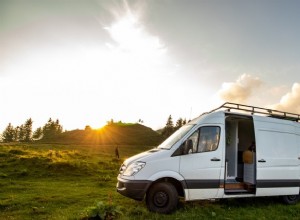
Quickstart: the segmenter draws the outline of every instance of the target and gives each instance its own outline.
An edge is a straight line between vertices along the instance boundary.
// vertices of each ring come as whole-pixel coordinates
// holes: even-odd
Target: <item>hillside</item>
[[[177,211],[169,215],[164,215],[148,212],[145,201],[141,202],[130,199],[116,192],[116,184],[118,171],[124,159],[144,151],[151,150],[150,146],[119,146],[121,158],[117,159],[114,154],[114,147],[105,145],[100,146],[96,145],[49,144],[23,143],[6,144],[0,143],[0,219],[29,220],[51,219],[56,220],[65,220],[74,219],[83,220],[100,218],[95,217],[97,212],[103,220],[107,212],[119,214],[116,218],[108,219],[130,220],[159,219],[169,220],[180,219],[210,219],[214,220],[233,219],[263,219],[267,220],[282,219],[295,220],[299,218],[300,203],[290,206],[282,204],[280,198],[272,197],[228,199],[226,200],[185,202],[182,198]]]
[[[105,126],[103,128],[95,130],[91,129],[83,130],[77,130],[67,131],[63,133],[53,141],[47,140],[47,142],[72,143],[85,144],[117,145],[141,145],[154,146],[159,144],[163,139],[160,134],[154,131],[150,128],[140,124],[113,123]]]

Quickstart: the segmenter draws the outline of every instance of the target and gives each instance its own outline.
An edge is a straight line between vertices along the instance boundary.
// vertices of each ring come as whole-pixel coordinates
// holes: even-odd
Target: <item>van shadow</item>
[[[232,208],[230,209],[239,208],[248,208],[250,207],[255,208],[257,207],[262,208],[266,208],[270,206],[278,205],[283,204],[282,198],[281,197],[277,197],[273,196],[275,197],[265,197],[245,198],[233,198],[216,200],[212,200],[194,201],[187,202],[183,200],[180,200],[178,206],[178,210],[182,210],[187,208],[188,207],[207,207],[215,205],[217,205],[221,206],[225,208]]]

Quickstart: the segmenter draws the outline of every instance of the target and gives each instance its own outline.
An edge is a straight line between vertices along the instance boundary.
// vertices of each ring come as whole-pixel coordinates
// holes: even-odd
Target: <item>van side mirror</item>
[[[193,141],[190,139],[187,140],[181,144],[179,148],[172,154],[172,157],[176,156],[180,156],[183,155],[188,154],[189,150],[192,149],[193,145]]]
[[[184,143],[183,146],[184,144],[183,149],[183,155],[188,154],[189,154],[190,150],[191,152],[193,148],[193,141],[191,139],[187,139]]]

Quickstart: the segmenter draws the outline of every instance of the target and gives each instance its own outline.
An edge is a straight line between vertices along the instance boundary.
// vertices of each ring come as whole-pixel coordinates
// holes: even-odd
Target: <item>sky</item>
[[[99,129],[110,120],[134,123],[141,119],[144,125],[156,129],[163,127],[171,114],[174,122],[181,117],[188,120],[219,106],[226,101],[277,109],[300,114],[300,1],[294,0],[148,0],[118,0],[0,0],[0,133],[10,122],[14,127],[22,124],[29,118],[33,118],[33,128],[41,127],[50,119],[59,119],[65,130],[84,129],[86,125]]]

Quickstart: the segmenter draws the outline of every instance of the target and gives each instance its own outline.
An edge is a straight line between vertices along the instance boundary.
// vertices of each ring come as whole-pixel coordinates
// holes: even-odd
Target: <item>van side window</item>
[[[220,136],[220,127],[214,126],[206,126],[200,128],[200,134],[198,146],[198,152],[207,152],[216,150],[218,147]]]

